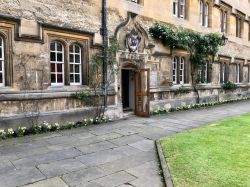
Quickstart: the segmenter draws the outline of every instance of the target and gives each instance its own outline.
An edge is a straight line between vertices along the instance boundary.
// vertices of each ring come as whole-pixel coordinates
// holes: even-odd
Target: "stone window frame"
[[[241,38],[243,37],[244,27],[244,17],[238,14],[236,16],[235,14],[236,24],[236,37]]]
[[[209,17],[211,16],[210,11],[211,13],[210,3],[208,1],[204,0],[200,0],[199,3],[199,19],[200,25],[208,28],[209,27],[211,23],[210,24]]]
[[[235,71],[234,69],[235,73],[234,80],[236,84],[239,84],[243,82],[243,76],[244,72],[243,74],[244,59],[239,58],[235,58],[234,64],[235,66]]]
[[[3,52],[4,56],[4,82],[0,87],[0,89],[6,87],[11,87],[13,83],[13,67],[12,54],[10,50],[12,49],[12,29],[13,31],[14,27],[7,27],[9,28],[1,27],[0,25],[0,36],[2,39],[4,44],[4,48]]]
[[[229,15],[227,10],[223,9],[221,9],[220,12],[220,32],[224,33],[228,33],[228,19]]]
[[[88,71],[89,61],[88,56],[89,52],[87,47],[88,45],[88,41],[83,39],[73,38],[75,37],[66,37],[58,35],[52,35],[50,34],[48,35],[49,39],[49,44],[54,41],[57,41],[64,45],[64,84],[58,86],[84,86],[88,84]],[[70,81],[70,59],[69,47],[72,45],[76,45],[80,46],[81,50],[81,84],[71,84]],[[50,86],[53,87],[59,87],[56,85],[52,85],[50,82]],[[51,73],[51,68],[50,71]]]
[[[173,55],[172,62],[172,78],[173,82],[172,80],[173,85],[183,85],[187,83],[187,68],[186,70],[187,64],[186,66],[187,62],[187,61],[185,56],[179,56],[175,55],[174,57]],[[183,61],[183,68],[181,68],[181,64]],[[180,77],[182,77],[182,82],[180,78]],[[182,76],[181,74],[182,71]],[[175,75],[174,73],[175,71]],[[174,78],[175,76],[175,80]]]
[[[198,73],[200,77],[199,84],[209,84],[210,82],[210,76],[211,78],[210,72],[211,74],[210,69],[210,64],[211,63],[207,62],[206,63],[202,65],[200,69],[199,68]]]
[[[173,5],[173,11],[172,9],[173,16],[184,19],[186,19],[187,15],[187,1],[189,0],[172,0],[173,2],[172,7]],[[183,14],[182,12],[183,9]]]
[[[220,83],[223,84],[227,82],[228,80],[229,82],[229,72],[230,74],[229,69],[229,63],[224,61],[220,62]]]

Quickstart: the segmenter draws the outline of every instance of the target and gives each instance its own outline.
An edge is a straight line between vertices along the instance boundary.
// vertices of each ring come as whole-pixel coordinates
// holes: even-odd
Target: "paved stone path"
[[[147,118],[132,117],[128,119],[104,125],[82,128],[35,136],[8,140],[0,143],[0,187],[13,187],[17,186],[34,187],[66,187],[70,186],[81,187],[110,187],[114,186],[127,187],[135,186],[138,187],[162,187],[163,185],[159,172],[158,161],[154,141],[159,138],[201,126],[222,119],[250,112],[250,101],[228,104],[206,109],[178,112],[162,116]]]

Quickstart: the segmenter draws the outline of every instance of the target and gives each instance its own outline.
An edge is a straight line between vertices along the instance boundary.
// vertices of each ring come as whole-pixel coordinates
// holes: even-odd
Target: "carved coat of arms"
[[[127,46],[130,52],[136,52],[141,41],[141,37],[139,36],[138,31],[137,33],[134,29],[130,32],[132,33],[127,34],[126,39]]]

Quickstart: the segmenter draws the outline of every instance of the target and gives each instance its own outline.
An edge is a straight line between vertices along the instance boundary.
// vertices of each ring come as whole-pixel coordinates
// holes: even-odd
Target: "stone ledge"
[[[158,155],[160,162],[161,168],[163,173],[165,185],[167,187],[172,187],[174,186],[172,180],[170,173],[169,168],[166,162],[162,149],[160,144],[160,140],[158,140],[155,142]]]

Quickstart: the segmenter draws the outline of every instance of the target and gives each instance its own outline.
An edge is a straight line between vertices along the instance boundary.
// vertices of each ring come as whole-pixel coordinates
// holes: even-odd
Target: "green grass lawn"
[[[241,186],[250,187],[250,114],[231,119],[220,121],[203,128],[197,129],[163,139],[162,138],[161,143],[165,157],[167,161],[174,184],[177,187],[183,186],[188,187],[202,186],[217,187],[232,187]]]

